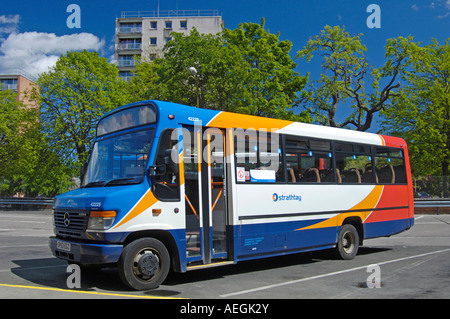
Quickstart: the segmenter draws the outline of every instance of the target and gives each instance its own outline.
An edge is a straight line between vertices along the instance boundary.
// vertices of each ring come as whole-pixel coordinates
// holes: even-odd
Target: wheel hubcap
[[[149,250],[141,250],[136,256],[133,265],[133,270],[136,276],[141,279],[146,280],[150,279],[156,274],[159,269],[159,259],[157,255],[153,251]]]
[[[354,249],[354,245],[355,239],[352,233],[350,232],[346,232],[343,236],[342,242],[342,246],[345,252],[348,254],[352,253]]]

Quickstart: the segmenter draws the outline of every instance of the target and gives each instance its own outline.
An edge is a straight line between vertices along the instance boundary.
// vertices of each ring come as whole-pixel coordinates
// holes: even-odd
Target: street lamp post
[[[195,75],[196,81],[196,86],[197,104],[197,108],[199,108],[199,77],[197,69],[194,67],[189,67],[189,71],[194,77]]]

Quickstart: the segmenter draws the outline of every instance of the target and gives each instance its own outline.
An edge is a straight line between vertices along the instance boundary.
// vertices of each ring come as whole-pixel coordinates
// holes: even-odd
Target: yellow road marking
[[[83,294],[100,295],[106,296],[123,297],[134,298],[157,299],[186,299],[184,298],[167,297],[153,296],[131,295],[126,294],[106,293],[97,292],[91,291],[75,290],[55,288],[43,287],[32,286],[20,285],[4,284],[0,284],[0,286],[6,287],[17,288],[21,288],[41,290],[64,292]]]

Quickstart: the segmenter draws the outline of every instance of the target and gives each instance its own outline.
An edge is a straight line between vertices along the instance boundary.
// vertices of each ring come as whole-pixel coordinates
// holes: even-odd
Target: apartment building
[[[0,69],[0,90],[6,90],[10,89],[18,93],[17,97],[18,101],[21,101],[25,105],[29,107],[36,107],[35,103],[31,102],[25,98],[25,92],[31,91],[37,79],[23,70],[19,69]]]
[[[135,66],[135,56],[151,61],[163,55],[163,50],[164,46],[171,38],[171,33],[174,32],[189,34],[190,30],[194,27],[201,33],[206,34],[214,34],[222,31],[222,19],[217,10],[173,10],[161,11],[130,11],[122,12],[120,18],[116,18],[115,45],[115,57],[119,73],[124,79],[128,80],[131,75],[131,71]]]

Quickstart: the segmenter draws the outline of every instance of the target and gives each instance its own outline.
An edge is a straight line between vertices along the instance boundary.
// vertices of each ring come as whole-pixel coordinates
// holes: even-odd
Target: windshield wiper
[[[83,188],[93,187],[97,187],[104,186],[104,184],[108,182],[105,181],[93,181],[95,182],[91,182],[83,186]]]
[[[110,180],[106,182],[103,186],[105,187],[113,185],[128,184],[130,181],[134,181],[136,183],[140,182],[141,178],[139,177],[134,177],[130,178],[122,178]]]
[[[133,177],[131,178],[124,178],[114,179],[106,181],[97,181],[91,182],[83,186],[83,188],[94,187],[105,187],[113,185],[127,184],[132,181],[135,183],[139,183],[140,181],[140,177]]]

